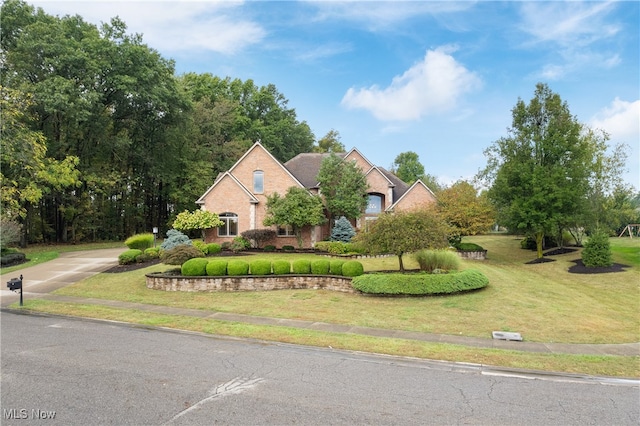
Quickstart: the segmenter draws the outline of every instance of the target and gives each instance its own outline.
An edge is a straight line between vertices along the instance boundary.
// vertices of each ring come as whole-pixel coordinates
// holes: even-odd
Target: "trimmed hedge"
[[[274,260],[272,265],[273,269],[273,273],[276,275],[283,275],[291,273],[291,265],[289,261],[285,260]]]
[[[459,251],[467,252],[484,251],[485,249],[481,246],[477,244],[473,243],[459,243],[454,245],[455,249]]]
[[[154,240],[154,235],[151,233],[145,233],[141,234],[137,234],[130,237],[125,240],[124,244],[130,249],[138,249],[142,251],[153,246]]]
[[[227,261],[220,259],[216,259],[214,260],[209,260],[206,266],[206,275],[211,276],[223,276],[227,274]]]
[[[292,269],[294,274],[310,274],[311,272],[311,264],[309,260],[305,259],[297,259],[292,262]]]
[[[294,246],[288,245],[284,245],[282,248],[283,251],[293,251],[295,250]]]
[[[232,259],[228,261],[227,266],[227,275],[232,276],[237,276],[248,275],[249,269],[249,263],[243,260]]]
[[[205,255],[209,254],[208,253],[208,244],[200,240],[193,240],[192,243],[193,246],[197,248]]]
[[[160,248],[156,247],[152,247],[144,250],[143,254],[147,255],[148,256],[153,259],[155,259],[159,258],[160,252]]]
[[[343,274],[342,269],[342,267],[345,262],[346,261],[342,260],[337,259],[335,260],[331,260],[330,263],[330,274],[335,275],[341,276]]]
[[[272,252],[276,250],[276,249],[275,245],[267,245],[262,249],[266,252]]]
[[[330,270],[330,261],[327,259],[319,259],[311,262],[311,273],[317,275],[328,275]]]
[[[136,257],[142,254],[142,250],[138,249],[130,249],[125,251],[118,256],[118,262],[121,266],[122,265],[132,264],[136,262]]]
[[[183,263],[181,267],[181,274],[184,276],[203,276],[207,275],[206,270],[208,260],[204,258],[192,258]]]
[[[254,260],[250,262],[250,275],[270,275],[272,268],[271,261],[267,260]]]
[[[365,293],[385,295],[430,295],[449,294],[479,289],[487,286],[489,282],[487,277],[477,270],[470,269],[459,272],[446,274],[429,274],[425,273],[405,274],[396,273],[390,274],[369,274],[356,277],[351,281],[354,288]]]
[[[356,277],[362,275],[364,271],[363,265],[359,261],[351,260],[345,262],[342,266],[342,275],[346,277]]]
[[[207,250],[209,255],[214,254],[220,253],[222,250],[222,248],[220,244],[214,243],[211,243],[207,244]]]

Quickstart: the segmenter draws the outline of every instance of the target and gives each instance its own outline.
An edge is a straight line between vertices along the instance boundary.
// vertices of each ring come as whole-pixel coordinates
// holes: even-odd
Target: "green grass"
[[[144,274],[174,268],[166,265],[156,265],[141,270],[117,274],[102,273],[54,292],[58,294],[263,316],[402,330],[490,338],[493,330],[520,332],[526,341],[581,343],[626,343],[640,341],[640,260],[640,239],[611,238],[614,262],[630,265],[626,272],[588,275],[567,273],[573,260],[580,259],[580,251],[554,257],[554,262],[529,265],[524,263],[535,258],[535,252],[519,249],[519,238],[503,235],[464,237],[489,251],[485,261],[462,260],[461,269],[478,269],[489,278],[489,287],[467,294],[419,298],[378,298],[320,290],[285,290],[266,292],[213,293],[166,292],[146,289]],[[253,337],[306,344],[326,345],[377,352],[547,370],[639,377],[640,357],[584,357],[513,353],[446,346],[435,349],[434,345],[402,341],[390,343],[386,340],[349,335],[324,336],[308,331],[285,330],[281,327],[250,328],[255,326],[199,325],[206,332],[244,336],[249,328]],[[366,271],[398,269],[397,257],[361,259]],[[246,259],[318,259],[314,254],[261,253],[242,257]],[[173,324],[178,328],[187,320],[154,316],[162,324]],[[95,306],[87,309],[89,316],[99,317],[105,309]],[[418,268],[417,262],[407,255],[404,259],[407,269]],[[32,301],[42,303],[38,309],[54,309],[54,302]],[[67,314],[75,315],[84,309],[73,304]],[[121,318],[127,318],[133,314],[126,313]]]
[[[509,350],[485,349],[448,344],[432,343],[392,338],[381,338],[369,336],[326,332],[279,326],[265,326],[173,315],[160,314],[143,311],[92,305],[72,304],[40,300],[30,300],[25,303],[25,309],[63,315],[104,319],[220,335],[226,335],[338,349],[459,362],[464,362],[535,370],[554,371],[601,376],[630,377],[640,377],[640,357],[576,355],[560,354],[543,354]]]

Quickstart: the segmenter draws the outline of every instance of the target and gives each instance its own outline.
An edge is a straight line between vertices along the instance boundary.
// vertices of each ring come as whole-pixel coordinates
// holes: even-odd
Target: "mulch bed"
[[[160,259],[155,259],[145,262],[140,263],[136,263],[125,265],[117,265],[107,270],[102,272],[109,273],[115,273],[128,272],[144,268],[155,265],[160,263]]]
[[[628,265],[618,264],[616,263],[609,267],[589,267],[585,266],[581,259],[577,259],[572,262],[576,265],[570,267],[568,271],[571,273],[582,274],[600,274],[605,273],[624,272]]]

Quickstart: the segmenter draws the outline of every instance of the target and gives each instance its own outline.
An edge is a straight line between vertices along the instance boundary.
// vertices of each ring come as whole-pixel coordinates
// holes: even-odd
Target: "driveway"
[[[106,270],[118,264],[118,255],[127,249],[126,247],[114,249],[107,249],[61,253],[57,259],[20,270],[1,275],[0,280],[1,287],[0,294],[0,306],[5,307],[19,299],[19,294],[7,290],[7,282],[12,278],[16,278],[23,274],[23,298],[28,298],[29,293],[48,293]]]

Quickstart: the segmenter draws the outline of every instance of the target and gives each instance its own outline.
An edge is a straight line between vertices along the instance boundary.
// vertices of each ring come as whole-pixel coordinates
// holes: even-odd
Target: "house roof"
[[[291,159],[284,164],[285,168],[303,184],[305,188],[314,188],[318,187],[317,177],[323,160],[331,155],[330,153],[301,153]],[[344,158],[345,153],[336,153],[337,157]]]
[[[407,188],[397,199],[394,193],[394,198],[395,202],[385,210],[389,211],[393,211],[397,205],[401,202],[406,195],[412,191],[415,187],[420,186],[427,190],[435,199],[436,197],[430,188],[424,183],[420,180],[415,181],[410,187],[405,183],[401,181]]]
[[[218,175],[213,185],[207,189],[207,190],[195,203],[201,205],[205,203],[205,199],[210,192],[223,180],[226,178],[231,179],[248,197],[250,203],[258,203],[259,201],[252,192],[248,189],[236,178],[229,172],[225,172]]]

